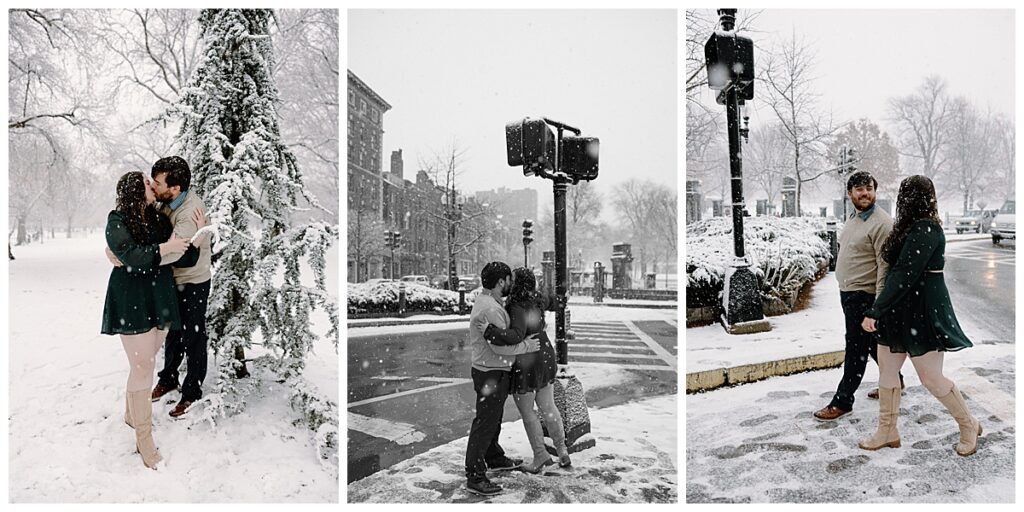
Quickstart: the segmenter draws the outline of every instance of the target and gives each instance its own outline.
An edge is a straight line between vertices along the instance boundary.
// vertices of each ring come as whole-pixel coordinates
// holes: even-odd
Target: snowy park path
[[[168,400],[154,404],[154,437],[165,459],[159,471],[146,470],[134,450],[134,433],[122,420],[127,363],[118,338],[98,334],[109,267],[102,253],[104,243],[101,231],[86,238],[46,240],[45,244],[14,248],[17,261],[10,261],[10,316],[9,489],[11,502],[336,502],[338,498],[337,474],[319,464],[310,430],[291,424],[298,418],[287,403],[287,393],[266,382],[259,397],[251,397],[246,413],[220,421],[216,429],[184,420],[176,421],[166,415],[179,395],[173,392]],[[336,400],[337,359],[332,345],[324,341],[308,372],[312,380]]]

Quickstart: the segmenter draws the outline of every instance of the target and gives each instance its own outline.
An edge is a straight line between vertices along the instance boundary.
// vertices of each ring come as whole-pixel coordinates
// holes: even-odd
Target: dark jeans
[[[845,338],[845,357],[843,365],[843,375],[830,405],[845,410],[852,410],[854,402],[854,394],[860,385],[866,368],[868,356],[877,363],[877,341],[874,335],[863,330],[862,325],[864,314],[873,304],[875,298],[874,294],[861,291],[840,292],[842,306],[845,318],[846,333]]]
[[[476,414],[471,426],[466,455],[466,477],[483,476],[486,472],[486,461],[495,461],[504,458],[504,452],[499,443],[499,439],[505,402],[509,392],[511,377],[509,371],[482,371],[473,368],[471,372],[476,396]]]
[[[164,367],[158,374],[160,384],[167,386],[178,386],[179,368],[184,358],[187,370],[181,389],[181,400],[194,401],[202,397],[202,384],[206,377],[207,365],[207,334],[205,322],[208,298],[210,290],[210,281],[197,284],[177,284],[178,307],[182,323],[182,330],[170,330],[165,341]]]

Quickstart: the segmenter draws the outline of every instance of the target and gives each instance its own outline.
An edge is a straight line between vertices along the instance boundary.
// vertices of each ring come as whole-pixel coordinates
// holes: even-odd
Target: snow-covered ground
[[[596,446],[572,455],[573,466],[567,470],[551,466],[542,476],[519,472],[491,473],[490,479],[504,488],[503,494],[487,499],[469,494],[465,489],[464,462],[467,439],[461,438],[402,462],[390,468],[348,485],[348,502],[413,503],[447,502],[542,503],[674,503],[678,501],[677,488],[678,483],[676,426],[677,395],[666,395],[602,409],[591,409],[590,414]],[[529,460],[531,451],[520,420],[502,425],[502,447],[511,455]]]
[[[719,324],[686,329],[687,373],[779,360],[795,357],[844,350],[845,346],[844,334],[845,330],[844,318],[839,298],[838,283],[833,274],[829,274],[812,285],[808,306],[803,310],[784,315],[767,318],[772,327],[770,332],[742,335],[731,335]]]
[[[171,419],[167,414],[179,395],[171,393],[172,400],[154,404],[154,438],[165,460],[158,472],[145,469],[134,449],[134,432],[122,422],[127,364],[118,338],[98,334],[110,264],[104,258],[102,229],[87,237],[47,239],[45,244],[14,248],[17,260],[9,262],[10,290],[9,493],[12,502],[337,502],[338,494],[337,472],[319,462],[312,432],[302,424],[292,425],[300,417],[289,405],[287,391],[267,381],[258,395],[249,398],[244,414],[221,420],[216,427]],[[338,356],[330,340],[321,340],[309,360],[305,377],[326,397],[338,403]],[[337,297],[337,247],[328,252],[329,270],[327,278],[331,294]],[[314,314],[314,332],[326,332],[326,314]],[[208,376],[216,373],[212,356]]]
[[[842,369],[817,371],[686,396],[686,498],[688,503],[729,502],[756,502],[845,503],[853,502],[942,503],[1010,503],[1014,502],[1015,454],[1014,344],[1010,343],[985,344],[947,355],[944,372],[960,387],[973,414],[981,420],[984,431],[977,454],[960,458],[952,451],[958,435],[957,425],[940,403],[923,388],[909,361],[903,368],[907,389],[901,401],[898,425],[903,447],[870,452],[859,449],[856,442],[872,433],[877,426],[878,402],[866,398],[867,391],[877,386],[877,366],[869,363],[852,413],[834,422],[817,422],[811,413],[828,404],[842,375]]]

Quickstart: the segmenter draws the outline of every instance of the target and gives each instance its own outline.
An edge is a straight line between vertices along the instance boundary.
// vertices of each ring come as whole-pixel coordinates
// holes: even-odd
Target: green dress
[[[157,213],[157,223],[151,223],[148,227],[146,239],[141,243],[132,237],[121,213],[112,210],[108,215],[105,233],[107,245],[124,266],[112,268],[108,283],[104,307],[101,332],[105,334],[141,334],[155,327],[162,329],[180,329],[181,325],[177,302],[177,293],[171,265],[160,265],[161,258],[158,244],[168,240],[173,230],[170,221],[165,215]],[[190,245],[188,250],[172,265],[176,267],[190,267],[198,261],[199,249]]]
[[[877,319],[878,343],[889,347],[892,352],[908,353],[912,356],[919,356],[932,351],[954,351],[973,346],[961,328],[955,316],[942,272],[929,272],[929,270],[943,270],[945,239],[941,226],[929,219],[922,219],[913,224],[904,243],[897,261],[888,271],[883,290],[865,316]]]

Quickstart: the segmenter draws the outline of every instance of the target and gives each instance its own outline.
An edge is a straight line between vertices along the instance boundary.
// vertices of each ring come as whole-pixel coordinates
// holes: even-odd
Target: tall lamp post
[[[579,129],[548,118],[536,119],[527,118],[506,124],[506,143],[509,166],[521,166],[525,176],[537,176],[552,181],[554,197],[555,279],[555,329],[557,362],[559,367],[554,390],[556,403],[562,416],[569,451],[573,452],[594,446],[595,442],[590,434],[590,421],[582,386],[577,378],[569,371],[566,321],[567,263],[566,234],[566,192],[570,184],[596,179],[598,172],[599,139],[591,137],[582,137]],[[551,126],[557,131],[557,136],[552,133]],[[566,130],[574,135],[565,135]]]
[[[726,106],[730,160],[734,249],[734,259],[726,272],[722,319],[723,325],[730,334],[740,334],[767,331],[771,327],[764,318],[757,277],[751,270],[745,251],[743,233],[744,199],[742,185],[742,157],[740,117],[740,103],[753,99],[754,85],[753,40],[735,33],[735,19],[736,9],[719,9],[721,30],[715,30],[704,47],[709,87],[719,92],[715,101]]]

